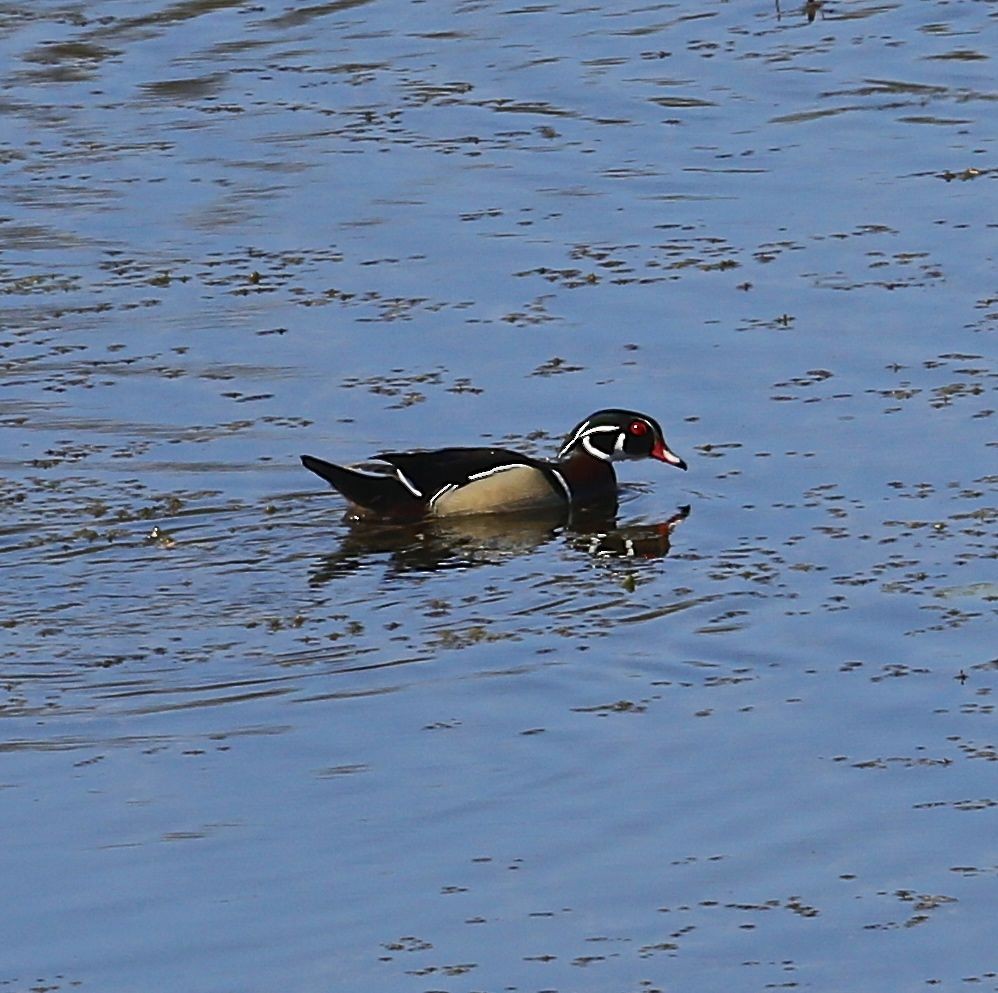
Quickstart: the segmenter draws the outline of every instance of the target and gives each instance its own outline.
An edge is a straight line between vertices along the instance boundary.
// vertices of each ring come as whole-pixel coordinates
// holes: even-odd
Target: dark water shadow
[[[369,566],[374,559],[387,560],[389,574],[426,573],[498,564],[508,559],[531,554],[546,545],[559,541],[576,551],[597,558],[663,558],[670,552],[672,531],[691,514],[688,504],[660,522],[619,525],[616,508],[578,512],[558,510],[526,515],[497,515],[444,519],[427,519],[410,523],[353,521],[335,551],[323,554],[310,572],[309,584],[316,587]]]

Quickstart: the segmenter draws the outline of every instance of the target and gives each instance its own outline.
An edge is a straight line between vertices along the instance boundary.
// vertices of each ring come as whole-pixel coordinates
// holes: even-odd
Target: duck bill
[[[677,467],[685,471],[688,467],[685,461],[666,447],[662,441],[656,441],[656,442],[650,453],[651,457],[666,463]]]

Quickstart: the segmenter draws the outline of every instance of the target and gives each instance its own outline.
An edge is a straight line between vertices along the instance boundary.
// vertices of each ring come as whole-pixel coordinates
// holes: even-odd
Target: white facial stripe
[[[583,448],[592,456],[603,461],[611,461],[611,456],[594,447],[590,441],[588,434],[582,437]]]
[[[612,431],[619,430],[609,425],[589,427],[589,423],[587,420],[578,428],[572,438],[567,441],[560,451],[559,455],[563,454],[575,445],[582,438],[592,433]]]
[[[395,474],[399,481],[417,498],[421,498],[424,496],[407,477],[402,471],[395,467]]]
[[[561,456],[577,443],[579,439],[584,433],[589,423],[587,420],[580,426],[572,437],[565,444],[559,452],[559,457]]]
[[[614,447],[614,452],[617,454],[623,454],[626,435],[625,431],[621,431],[616,440]]]
[[[559,453],[560,458],[581,440],[584,448],[592,455],[607,460],[608,456],[604,453],[596,451],[588,440],[590,435],[599,433],[620,432],[620,428],[609,425],[587,427],[587,421],[564,446]]]

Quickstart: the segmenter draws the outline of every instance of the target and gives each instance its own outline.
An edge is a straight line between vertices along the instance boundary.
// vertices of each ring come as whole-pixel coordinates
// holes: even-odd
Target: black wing
[[[390,464],[427,500],[446,487],[464,485],[473,477],[509,466],[530,466],[548,474],[547,464],[514,451],[491,448],[448,448],[434,451],[397,453],[382,453],[374,457]]]

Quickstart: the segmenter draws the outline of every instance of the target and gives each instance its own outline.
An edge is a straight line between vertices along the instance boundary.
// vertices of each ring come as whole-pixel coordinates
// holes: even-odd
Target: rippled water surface
[[[996,333],[996,7],[980,2],[750,4],[206,0],[0,3],[0,982],[2,990],[383,991],[447,993],[998,989],[994,933],[998,855],[995,710]],[[352,463],[381,450],[497,442],[549,455],[570,426],[599,406],[630,406],[657,416],[691,471],[629,463],[615,521],[498,520],[403,528],[349,525],[339,499],[297,464],[301,451]]]

